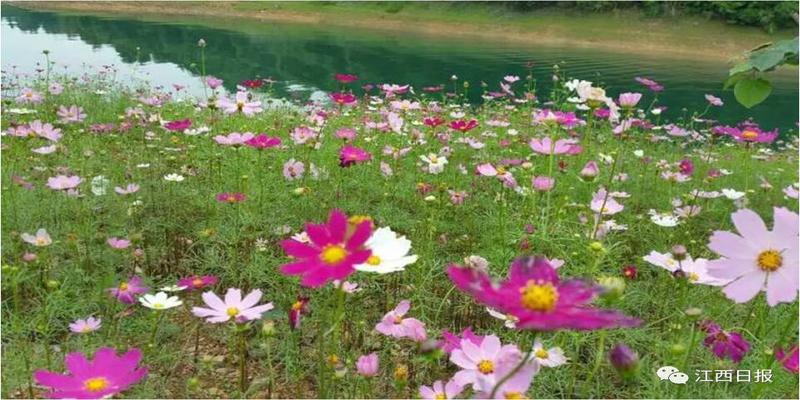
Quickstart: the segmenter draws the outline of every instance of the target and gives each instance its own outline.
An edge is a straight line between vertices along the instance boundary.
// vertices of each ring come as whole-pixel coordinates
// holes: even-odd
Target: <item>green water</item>
[[[206,73],[224,79],[227,90],[235,90],[236,82],[255,77],[271,77],[278,81],[276,88],[280,95],[304,100],[338,88],[331,75],[336,72],[352,72],[362,77],[360,83],[388,83],[411,84],[417,87],[445,84],[450,88],[450,75],[472,83],[473,101],[479,101],[479,83],[485,80],[493,91],[503,76],[510,74],[525,76],[525,62],[533,61],[540,94],[545,93],[551,82],[552,64],[561,63],[569,76],[601,83],[613,95],[627,91],[644,91],[648,102],[653,96],[633,80],[637,75],[653,78],[666,86],[658,99],[669,107],[667,117],[683,116],[684,110],[702,110],[706,104],[703,94],[710,93],[723,98],[726,105],[711,116],[729,124],[751,117],[765,127],[796,130],[798,118],[797,74],[780,74],[774,77],[775,90],[766,102],[749,111],[735,103],[731,91],[720,90],[729,66],[719,62],[673,60],[655,55],[642,56],[574,47],[523,46],[500,43],[490,44],[417,37],[399,34],[382,34],[266,22],[216,21],[213,28],[205,24],[143,22],[137,20],[30,11],[2,5],[2,66],[5,73],[31,71],[43,62],[42,50],[50,49],[52,59],[69,72],[78,74],[103,65],[115,65],[120,80],[144,77],[154,84],[170,88],[172,84],[185,85],[196,94],[201,87],[197,78],[199,53],[196,43],[199,38],[206,39]]]

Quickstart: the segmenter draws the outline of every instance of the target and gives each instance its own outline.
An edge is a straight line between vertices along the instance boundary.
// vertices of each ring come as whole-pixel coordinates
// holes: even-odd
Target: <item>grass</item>
[[[250,118],[194,107],[192,99],[168,102],[159,108],[140,105],[135,88],[121,86],[105,77],[92,76],[87,83],[53,76],[67,87],[61,95],[48,95],[33,115],[9,114],[17,82],[7,80],[2,128],[36,119],[53,122],[65,132],[54,155],[36,155],[29,150],[45,144],[43,140],[4,136],[2,152],[2,261],[3,397],[27,397],[32,369],[61,370],[65,352],[91,352],[102,346],[142,348],[150,376],[124,394],[131,398],[210,397],[416,397],[418,386],[449,377],[457,370],[446,358],[427,353],[410,341],[395,340],[373,333],[373,326],[402,299],[412,300],[410,315],[426,323],[430,338],[470,326],[479,334],[493,334],[526,350],[536,337],[563,348],[571,363],[539,373],[529,393],[530,397],[657,398],[797,398],[797,377],[772,362],[771,348],[796,342],[797,301],[768,309],[763,294],[748,304],[733,304],[715,287],[683,284],[666,271],[641,260],[652,250],[663,252],[682,243],[694,257],[717,258],[706,246],[713,230],[733,230],[730,217],[737,205],[726,199],[702,200],[702,212],[673,228],[657,227],[647,216],[648,210],[670,211],[673,198],[692,201],[691,190],[733,188],[745,192],[749,207],[771,222],[773,206],[797,210],[797,201],[785,198],[781,189],[798,181],[795,138],[771,148],[750,148],[725,140],[713,146],[681,137],[652,143],[650,137],[659,132],[634,130],[621,139],[613,136],[608,122],[598,121],[575,130],[585,147],[584,153],[559,159],[567,163],[550,195],[530,193],[525,197],[503,187],[496,179],[473,175],[476,164],[520,157],[532,165],[510,169],[522,187],[529,187],[531,176],[548,174],[549,157],[532,153],[527,141],[533,137],[568,134],[563,129],[530,125],[531,102],[508,109],[505,101],[493,101],[479,107],[461,106],[452,98],[446,104],[481,122],[481,126],[444,144],[426,126],[415,123],[428,113],[408,112],[403,134],[377,133],[362,127],[363,118],[381,118],[361,98],[358,107],[344,112],[330,107],[318,150],[293,144],[287,134],[314,114],[299,108],[280,108]],[[446,279],[445,266],[474,254],[486,257],[495,276],[504,275],[511,260],[523,254],[541,254],[566,260],[561,277],[620,277],[622,265],[637,265],[640,276],[628,281],[622,299],[600,299],[598,303],[644,320],[640,328],[585,332],[536,332],[509,330]],[[344,322],[336,331],[340,340],[319,347],[321,333],[328,330],[337,299],[335,288],[305,289],[278,270],[288,260],[277,243],[309,222],[322,222],[333,207],[370,218],[409,237],[419,260],[401,273],[380,276],[360,273],[349,278],[363,289],[346,297]],[[277,309],[263,316],[274,324],[274,332],[264,331],[260,320],[248,331],[249,391],[239,393],[235,333],[226,326],[202,325],[184,307],[167,311],[152,346],[148,344],[155,315],[141,306],[123,307],[104,291],[135,273],[155,289],[191,274],[219,275],[218,294],[230,287],[261,289]],[[702,309],[702,317],[743,334],[753,347],[740,365],[717,359],[690,334],[695,321],[682,312],[692,306]],[[580,222],[580,216],[592,216],[587,204],[601,184],[630,194],[615,220],[629,229],[601,238],[602,251],[591,250],[590,226]],[[128,132],[89,133],[91,123],[120,123],[128,107],[140,107],[166,121],[190,118],[194,127],[208,125],[212,132],[195,137],[166,131],[156,122],[136,123]],[[692,370],[767,369],[774,371],[772,384],[695,383]],[[210,137],[236,131],[262,132],[283,138],[284,148],[263,151],[219,146]],[[355,145],[371,152],[375,160],[343,169],[337,164],[341,142],[332,135],[341,127],[359,128]],[[626,343],[640,354],[640,371],[633,380],[621,381],[605,357],[614,343]],[[668,182],[658,177],[655,161],[675,163],[688,157],[697,168],[689,183]],[[588,183],[577,176],[582,166],[602,153],[617,156],[616,171],[629,174],[626,181],[611,181],[611,166],[601,163],[598,179]],[[326,169],[328,178],[286,181],[280,172],[290,157]],[[77,199],[43,187],[47,179],[65,169],[84,178]],[[134,181],[142,186],[135,195],[93,195],[88,181],[102,174],[118,187]],[[353,360],[374,350],[380,354],[380,375],[366,383],[354,373]],[[289,330],[285,314],[300,294],[311,296],[310,311],[299,330]],[[453,151],[442,175],[421,172],[419,155],[442,152],[445,145]],[[68,334],[67,323],[91,315],[102,317],[104,326],[88,336]],[[83,123],[66,125],[56,122],[58,105],[81,105],[89,115]],[[691,375],[685,387],[658,380],[654,371],[665,365],[677,366]],[[21,241],[18,234],[46,227],[55,243],[36,249]],[[218,192],[244,192],[249,198],[238,205],[216,202]],[[322,361],[334,352],[348,369],[342,378]],[[131,250],[114,250],[104,242],[113,235],[133,240]],[[409,154],[396,160],[380,153],[385,146],[412,148]],[[469,196],[461,206],[449,203],[447,189],[468,191]],[[455,140],[466,135],[487,144],[477,151]],[[558,108],[572,109],[561,91],[538,96],[556,99]],[[485,123],[498,115],[511,121],[510,128],[493,128]],[[403,364],[411,371],[407,381],[393,379],[393,370]],[[703,178],[712,167],[733,173],[713,180]],[[709,126],[681,120],[675,122],[707,134]],[[390,164],[395,174],[387,178],[379,170],[380,161]],[[45,77],[22,83],[46,91]],[[31,191],[13,182],[16,175],[36,185]],[[196,294],[182,294],[187,307],[201,302]],[[25,252],[37,252],[39,261],[27,263],[20,259]],[[184,182],[166,182],[163,175],[183,173]],[[638,148],[653,160],[646,164],[632,154]],[[765,177],[775,189],[760,189],[757,176]],[[418,184],[429,183],[433,191],[421,196]],[[199,362],[192,360],[199,332]],[[141,248],[145,255],[133,256],[132,248]],[[425,143],[411,140],[417,130]],[[433,98],[421,96],[423,107]],[[527,234],[527,223],[537,229]]]

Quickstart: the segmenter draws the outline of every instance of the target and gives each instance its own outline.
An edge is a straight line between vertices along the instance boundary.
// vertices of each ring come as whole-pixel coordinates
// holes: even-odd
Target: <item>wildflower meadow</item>
[[[549,75],[534,74],[529,65],[510,65],[506,76],[485,76],[485,83],[464,81],[455,75],[419,88],[384,77],[378,83],[360,78],[358,70],[327,72],[337,88],[324,99],[288,101],[273,96],[273,80],[255,76],[241,82],[224,82],[205,69],[204,56],[214,47],[202,39],[196,44],[199,96],[181,89],[118,81],[111,66],[93,66],[79,75],[61,74],[46,51],[38,71],[4,71],[2,96],[2,398],[506,398],[798,398],[798,142],[796,130],[779,131],[753,119],[727,125],[714,120],[725,104],[717,92],[705,95],[705,107],[667,118],[658,94],[671,90],[654,76],[631,76],[628,87],[604,88],[602,84],[572,78],[568,69],[555,66]]]

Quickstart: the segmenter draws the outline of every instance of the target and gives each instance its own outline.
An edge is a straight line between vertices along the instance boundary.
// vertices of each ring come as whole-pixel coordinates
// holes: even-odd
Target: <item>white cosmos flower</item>
[[[514,316],[509,314],[507,315],[500,312],[494,309],[487,307],[486,309],[491,316],[498,319],[504,321],[504,326],[511,329],[516,329],[516,323],[519,319]]]
[[[444,168],[448,161],[445,157],[434,154],[429,154],[426,156],[420,156],[421,160],[427,163],[428,172],[432,174],[438,174],[444,171]]]
[[[110,183],[110,180],[102,175],[94,177],[91,181],[91,192],[96,196],[102,196],[106,194],[108,187]]]
[[[139,298],[140,303],[144,306],[151,309],[158,310],[163,310],[173,308],[181,305],[184,303],[176,296],[168,297],[167,293],[163,292],[159,292],[154,295],[150,294],[146,294]]]
[[[671,214],[661,214],[654,211],[656,210],[650,210],[650,217],[651,221],[657,225],[664,227],[674,227],[678,225],[679,221],[678,217]]]
[[[160,288],[160,291],[167,292],[177,292],[185,290],[188,287],[184,286],[172,285],[171,286],[167,286]]]
[[[642,257],[645,261],[651,264],[665,269],[673,273],[680,269],[686,274],[686,277],[690,283],[714,286],[720,286],[728,284],[729,280],[717,278],[709,275],[707,267],[707,260],[702,258],[694,259],[687,253],[684,260],[678,261],[669,253],[660,253],[652,250],[649,255]]]
[[[356,270],[367,272],[373,272],[381,274],[385,274],[393,272],[403,271],[405,267],[417,261],[418,255],[408,255],[411,249],[411,241],[404,236],[399,236],[388,227],[382,227],[375,231],[365,244],[366,247],[371,250],[372,254],[366,262],[355,266]]]
[[[548,349],[545,348],[539,339],[535,339],[532,354],[531,356],[533,361],[544,367],[548,367],[550,368],[559,366],[565,364],[568,360],[563,351],[560,347],[555,347]]]
[[[172,173],[164,176],[164,180],[174,182],[181,182],[185,179],[182,175],[174,173]]]
[[[725,189],[721,189],[722,194],[727,198],[731,200],[736,200],[744,196],[745,194],[744,192],[740,192],[733,189],[727,188]]]

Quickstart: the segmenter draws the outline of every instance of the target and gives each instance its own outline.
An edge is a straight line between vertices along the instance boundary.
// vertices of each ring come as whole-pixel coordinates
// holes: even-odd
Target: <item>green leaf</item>
[[[750,108],[764,101],[768,97],[772,90],[772,86],[770,82],[764,79],[757,79],[750,78],[738,81],[734,88],[734,93],[736,100],[746,108]]]
[[[748,71],[742,72],[737,73],[730,76],[724,81],[723,88],[725,90],[729,89],[740,81],[749,78],[751,75],[749,69]]]

